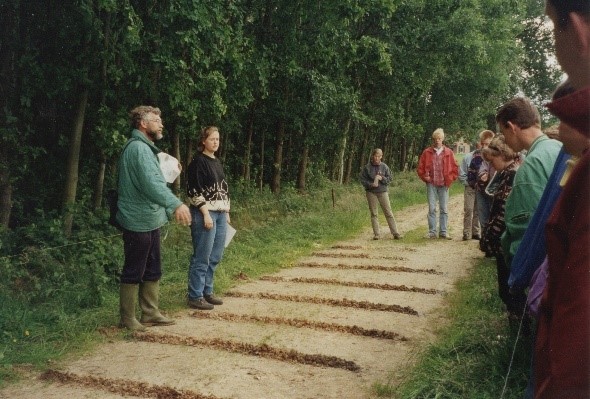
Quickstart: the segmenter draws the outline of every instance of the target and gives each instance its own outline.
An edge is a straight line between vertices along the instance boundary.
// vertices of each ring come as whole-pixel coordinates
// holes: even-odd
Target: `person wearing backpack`
[[[162,138],[163,123],[160,109],[149,106],[138,106],[129,113],[133,128],[130,139],[119,158],[118,169],[118,195],[116,220],[122,229],[124,249],[124,264],[120,279],[120,327],[132,330],[144,330],[146,326],[174,324],[174,321],[162,315],[159,310],[159,281],[162,275],[160,248],[160,229],[173,215],[178,223],[188,226],[192,220],[189,209],[168,187],[159,165],[157,154],[161,151],[155,146],[155,142]],[[136,302],[138,298],[142,316],[138,322],[135,314]]]

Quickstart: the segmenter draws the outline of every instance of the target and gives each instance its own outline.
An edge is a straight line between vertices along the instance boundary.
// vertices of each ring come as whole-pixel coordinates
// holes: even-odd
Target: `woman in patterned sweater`
[[[493,139],[488,147],[482,150],[483,157],[492,165],[497,172],[486,189],[487,193],[492,196],[492,202],[489,221],[483,232],[480,246],[481,250],[496,257],[499,295],[511,316],[522,314],[526,298],[521,294],[513,295],[509,292],[508,279],[510,272],[503,255],[500,239],[506,227],[504,218],[506,200],[511,191],[515,175],[519,165],[519,155],[506,145],[504,135],[498,135]]]
[[[213,294],[213,281],[215,269],[222,258],[225,246],[225,240],[227,225],[230,221],[230,203],[227,184],[221,162],[216,158],[215,153],[219,148],[220,136],[218,128],[210,125],[202,130],[197,154],[189,165],[187,175],[187,195],[189,200],[192,217],[191,229],[193,245],[193,254],[190,260],[188,284],[188,303],[189,307],[202,310],[210,310],[224,302]]]

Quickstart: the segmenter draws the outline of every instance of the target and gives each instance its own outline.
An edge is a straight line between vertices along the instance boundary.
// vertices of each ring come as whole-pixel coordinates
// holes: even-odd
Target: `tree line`
[[[233,183],[256,189],[269,189],[276,194],[287,185],[303,192],[310,184],[325,179],[345,183],[354,179],[374,146],[383,148],[386,162],[395,170],[411,169],[435,127],[443,127],[449,139],[473,139],[482,128],[494,128],[493,112],[502,101],[520,92],[540,102],[547,99],[560,74],[548,60],[552,50],[550,35],[543,24],[542,1],[484,0],[2,0],[0,8],[0,226],[9,230],[35,223],[37,218],[58,215],[68,236],[77,222],[75,209],[96,210],[102,207],[104,189],[115,185],[117,157],[130,131],[127,114],[132,107],[143,104],[161,107],[166,138],[157,144],[187,166],[196,148],[195,139],[201,126],[218,125],[223,143],[219,154]],[[182,177],[173,187],[181,191]]]

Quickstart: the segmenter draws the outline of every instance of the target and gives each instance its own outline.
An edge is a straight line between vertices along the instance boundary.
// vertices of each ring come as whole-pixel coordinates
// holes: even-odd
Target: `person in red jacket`
[[[444,133],[443,129],[439,128],[433,132],[432,137],[433,145],[425,149],[420,157],[417,172],[420,179],[426,183],[428,203],[429,208],[428,215],[428,226],[429,230],[427,238],[437,238],[436,211],[436,203],[438,200],[439,208],[439,220],[438,237],[444,239],[451,239],[448,230],[448,213],[447,208],[449,195],[448,190],[453,181],[458,177],[458,165],[455,159],[453,151],[443,144],[444,137]]]
[[[547,0],[546,13],[553,22],[556,52],[557,59],[576,91],[553,101],[547,105],[551,113],[561,120],[560,132],[572,128],[567,134],[585,136],[580,145],[570,146],[568,141],[571,137],[563,137],[565,150],[580,156],[568,177],[561,194],[546,224],[546,235],[548,266],[548,275],[539,310],[539,320],[534,355],[535,399],[557,398],[580,399],[590,397],[590,149],[590,0]]]

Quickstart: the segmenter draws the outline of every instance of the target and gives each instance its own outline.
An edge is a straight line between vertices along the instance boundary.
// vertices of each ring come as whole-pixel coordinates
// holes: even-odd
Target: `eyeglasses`
[[[147,121],[152,122],[159,123],[163,124],[163,119],[159,118],[150,118],[152,119],[147,119]]]

